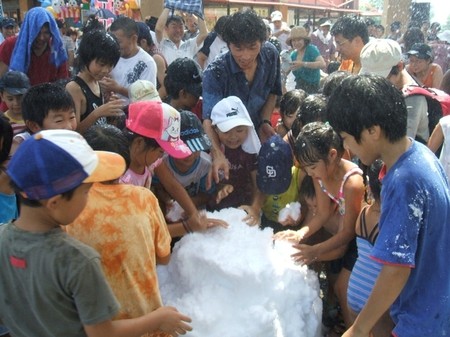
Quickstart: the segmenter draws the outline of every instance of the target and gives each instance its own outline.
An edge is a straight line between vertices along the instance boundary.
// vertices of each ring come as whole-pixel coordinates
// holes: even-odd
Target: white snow
[[[295,265],[290,256],[294,250],[287,242],[273,241],[271,229],[260,230],[256,227],[250,227],[241,221],[246,213],[237,209],[227,209],[208,215],[229,222],[229,228],[215,228],[203,233],[195,233],[185,236],[176,244],[169,265],[157,267],[162,298],[165,305],[171,305],[192,318],[193,331],[185,335],[192,337],[310,337],[320,336],[322,304],[319,294],[319,286],[317,274],[303,266]]]

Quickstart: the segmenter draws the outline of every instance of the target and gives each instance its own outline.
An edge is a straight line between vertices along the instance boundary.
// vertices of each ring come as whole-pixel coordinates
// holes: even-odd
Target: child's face
[[[380,157],[379,153],[376,148],[374,142],[370,138],[371,133],[366,129],[361,132],[361,138],[359,143],[357,143],[354,137],[345,132],[341,132],[340,135],[343,140],[344,148],[348,150],[355,156],[359,158],[363,164],[367,165],[371,165],[376,159]]]
[[[5,91],[1,94],[2,101],[5,102],[6,105],[11,114],[20,115],[22,110],[21,107],[21,103],[22,95],[12,95]]]
[[[216,128],[219,138],[220,142],[226,146],[227,147],[233,149],[239,148],[247,138],[249,133],[249,127],[247,126],[238,126],[233,128],[226,132],[221,132],[219,128]]]
[[[314,179],[323,179],[327,177],[328,176],[327,167],[327,166],[323,160],[319,160],[319,161],[313,164],[305,166],[304,167],[305,172]]]
[[[285,115],[282,117],[283,123],[289,131],[292,127],[292,125],[296,118],[296,115],[294,114],[290,114],[292,115]]]
[[[316,215],[317,207],[317,202],[315,197],[306,197],[305,200],[307,206],[309,211],[311,211],[313,216]]]
[[[50,110],[48,114],[43,121],[42,130],[59,129],[76,130],[77,125],[75,111],[72,109],[68,110]]]
[[[95,60],[91,61],[87,68],[87,69],[89,73],[94,79],[98,81],[102,79],[110,73],[113,67],[111,65],[97,59],[93,59]]]
[[[178,169],[183,172],[189,170],[193,165],[197,159],[198,158],[199,158],[201,152],[199,151],[195,152],[192,153],[192,154],[185,158],[181,159],[173,158],[174,161]]]
[[[88,183],[84,183],[76,188],[70,200],[63,198],[60,199],[60,203],[57,210],[55,214],[55,220],[57,220],[59,224],[63,225],[67,225],[71,223],[76,219],[86,206],[88,198],[88,193],[92,185],[93,184]]]

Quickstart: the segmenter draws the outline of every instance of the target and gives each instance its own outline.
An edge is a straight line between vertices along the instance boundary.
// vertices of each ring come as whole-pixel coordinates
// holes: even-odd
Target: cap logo
[[[188,129],[181,131],[180,135],[181,137],[189,135],[197,134],[201,132],[196,128],[190,128],[192,129]]]
[[[161,139],[164,141],[176,141],[179,139],[180,129],[180,118],[178,117],[169,117],[168,122],[168,124],[163,133]]]
[[[266,166],[266,173],[269,178],[275,178],[277,175],[277,173],[273,166]]]
[[[230,117],[238,115],[239,110],[237,109],[239,108],[231,108],[231,112],[227,113],[226,116],[226,117]]]

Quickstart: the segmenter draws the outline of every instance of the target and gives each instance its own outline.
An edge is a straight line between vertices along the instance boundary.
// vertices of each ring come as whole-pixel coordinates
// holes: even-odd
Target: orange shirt
[[[156,198],[151,191],[143,187],[123,184],[110,184],[94,183],[89,193],[88,203],[84,210],[74,222],[66,227],[67,233],[97,250],[101,256],[104,273],[115,295],[121,306],[120,314],[115,319],[133,318],[141,316],[154,310],[162,305],[156,269],[156,257],[165,257],[169,255],[171,238],[163,215],[161,211]]]

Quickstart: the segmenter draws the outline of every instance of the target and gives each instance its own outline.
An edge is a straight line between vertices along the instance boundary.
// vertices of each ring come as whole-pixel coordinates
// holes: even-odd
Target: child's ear
[[[36,133],[42,130],[41,126],[39,126],[36,122],[27,120],[26,122],[25,120],[26,127],[30,130],[32,134]]]
[[[328,156],[329,162],[331,162],[335,160],[337,158],[338,154],[337,150],[333,148],[331,149],[330,150]]]
[[[43,201],[42,202],[43,206],[50,210],[54,210],[57,209],[62,198],[62,196],[63,195],[59,194]]]
[[[372,139],[377,140],[380,138],[382,132],[380,126],[378,125],[373,125],[367,129],[369,135]]]

